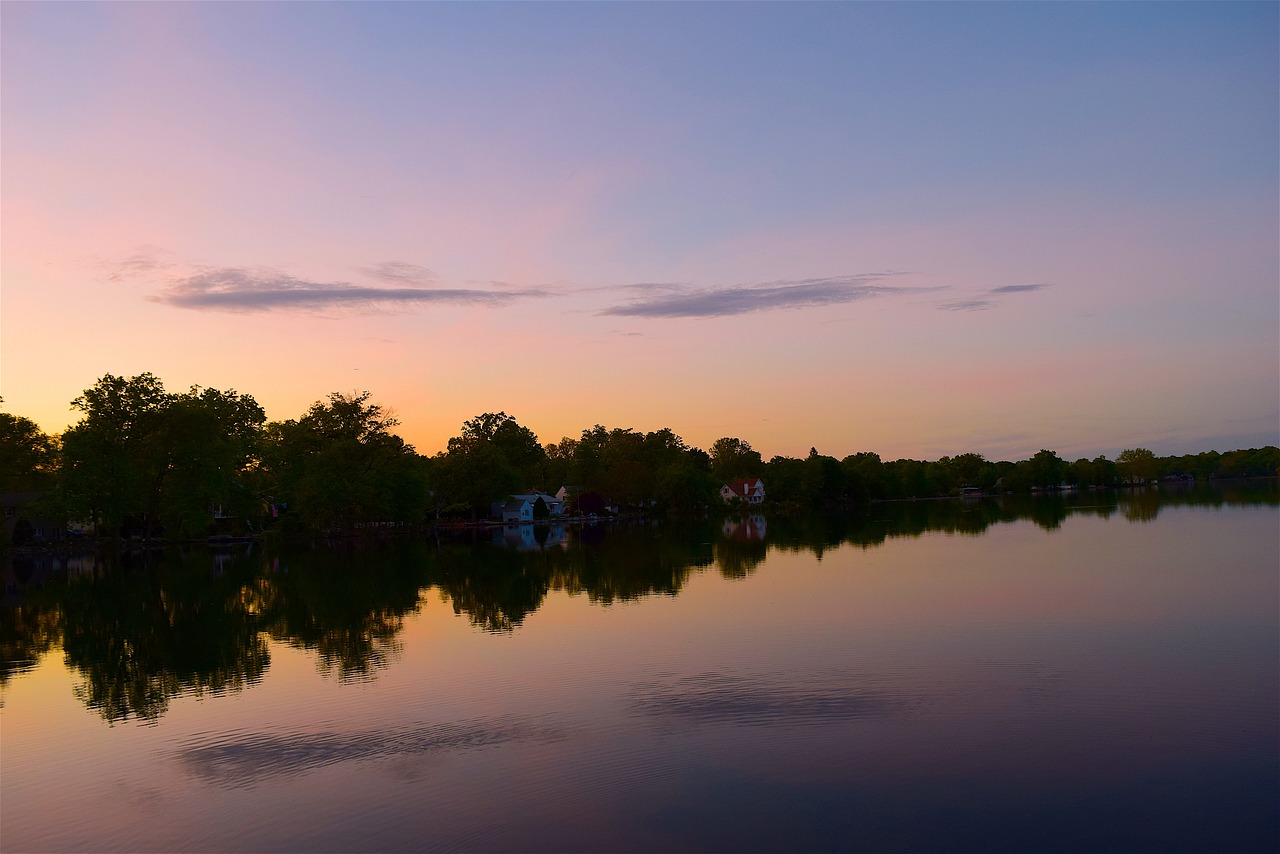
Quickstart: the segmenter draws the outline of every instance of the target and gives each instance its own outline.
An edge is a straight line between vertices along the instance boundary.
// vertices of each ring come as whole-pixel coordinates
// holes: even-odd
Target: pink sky
[[[958,6],[927,20],[910,10],[854,5],[819,8],[634,6],[66,5],[4,4],[0,198],[0,388],[5,408],[58,432],[75,418],[67,403],[102,374],[156,373],[174,391],[195,383],[254,394],[274,420],[295,417],[328,392],[366,389],[399,413],[403,437],[432,454],[472,415],[504,409],[549,443],[593,425],[673,430],[698,447],[732,434],[770,455],[877,453],[928,458],[970,451],[1015,460],[1046,446],[1072,458],[1142,445],[1163,453],[1275,444],[1280,426],[1280,327],[1276,7],[1241,4],[1062,9]],[[747,48],[770,51],[770,69],[755,65]]]

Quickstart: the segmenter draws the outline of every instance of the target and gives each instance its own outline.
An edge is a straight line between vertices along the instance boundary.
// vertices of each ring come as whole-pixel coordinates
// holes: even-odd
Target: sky
[[[1164,455],[1280,443],[1280,3],[54,3],[5,1],[0,7],[0,382],[3,407],[57,433],[79,418],[68,403],[103,374],[156,373],[173,392],[195,384],[253,394],[273,421],[298,417],[328,393],[366,390],[399,416],[398,433],[424,453],[437,453],[471,416],[503,410],[550,443],[596,424],[649,431],[667,427],[703,449],[723,435],[745,439],[765,456],[874,452],[923,460],[968,452],[1017,461],[1048,447],[1071,459],[1144,446]]]

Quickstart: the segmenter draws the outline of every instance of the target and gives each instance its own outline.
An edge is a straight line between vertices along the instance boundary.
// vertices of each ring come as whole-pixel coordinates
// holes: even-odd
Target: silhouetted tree
[[[58,443],[54,438],[46,434],[30,419],[0,411],[0,493],[41,489],[51,487],[57,468]]]
[[[1116,463],[1122,478],[1127,482],[1144,482],[1158,478],[1159,474],[1159,464],[1154,453],[1146,448],[1124,449],[1117,457]]]
[[[118,536],[129,513],[149,519],[154,516],[169,461],[159,440],[164,417],[171,399],[158,378],[148,372],[128,379],[107,374],[73,401],[71,407],[84,413],[83,418],[62,435],[62,473],[68,512],[91,520],[100,533]]]
[[[371,401],[369,391],[356,394],[331,393],[326,401],[316,402],[302,419],[270,425],[265,434],[263,461],[269,473],[266,486],[277,500],[288,505],[288,515],[313,531],[345,531],[372,523],[393,522],[417,522],[425,516],[427,501],[426,466],[410,446],[390,431],[398,422],[389,411]]]
[[[714,476],[723,483],[740,478],[757,477],[763,474],[764,464],[759,452],[755,451],[748,442],[734,437],[723,437],[714,442],[710,451],[711,469]]]

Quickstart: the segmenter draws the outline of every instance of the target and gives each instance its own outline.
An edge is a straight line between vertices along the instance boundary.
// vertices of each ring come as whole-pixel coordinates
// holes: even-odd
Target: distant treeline
[[[0,412],[0,493],[24,495],[44,518],[85,524],[95,536],[160,535],[175,539],[276,529],[289,533],[328,533],[489,517],[491,503],[517,492],[570,487],[569,509],[616,509],[687,513],[721,507],[720,486],[738,478],[763,478],[770,504],[801,507],[845,505],[879,500],[957,495],[966,486],[989,492],[1023,492],[1062,485],[1105,487],[1170,478],[1275,476],[1280,470],[1280,450],[1275,447],[1163,457],[1143,448],[1127,449],[1116,457],[1067,461],[1047,449],[1021,462],[990,461],[973,452],[931,461],[884,460],[869,451],[838,459],[812,451],[804,458],[774,457],[767,461],[743,439],[724,436],[706,450],[692,447],[668,427],[649,433],[597,425],[548,445],[506,413],[483,413],[465,422],[443,452],[424,457],[391,431],[398,422],[368,394],[331,394],[297,419],[268,423],[262,408],[250,395],[196,386],[183,393],[168,393],[156,376],[146,373],[130,378],[105,375],[70,404],[83,417],[59,437],[46,434],[30,419]]]

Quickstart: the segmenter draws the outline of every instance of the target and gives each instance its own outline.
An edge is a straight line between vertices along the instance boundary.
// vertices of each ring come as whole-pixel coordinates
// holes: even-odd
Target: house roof
[[[761,478],[750,478],[748,479],[738,479],[725,484],[725,487],[729,489],[738,495],[744,496],[749,492],[763,489],[763,483]]]
[[[533,493],[524,493],[512,495],[512,499],[521,500],[526,500],[531,504],[535,503],[539,497],[546,503],[558,503],[559,499],[545,493],[535,492]]]

